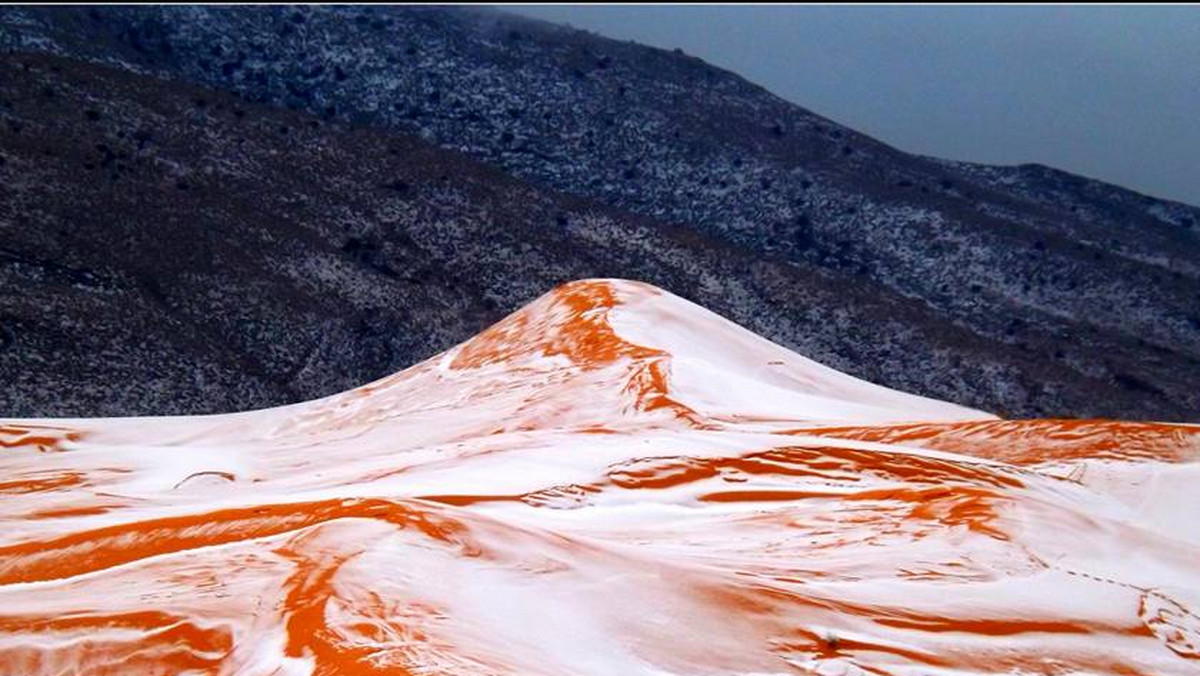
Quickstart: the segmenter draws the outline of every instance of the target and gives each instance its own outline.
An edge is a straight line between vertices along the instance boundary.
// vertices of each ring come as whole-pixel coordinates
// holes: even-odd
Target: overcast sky
[[[1155,7],[1079,6],[1039,7],[889,6],[509,6],[504,9],[658,47],[679,49],[739,74],[800,105],[906,151],[960,160],[1003,164],[1039,162],[1155,195],[1200,205],[1200,6]]]

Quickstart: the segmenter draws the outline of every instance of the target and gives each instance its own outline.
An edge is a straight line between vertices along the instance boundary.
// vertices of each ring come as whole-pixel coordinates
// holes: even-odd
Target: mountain
[[[795,354],[679,297],[642,283],[585,279],[560,286],[466,342],[385,379],[321,400],[245,413],[198,417],[10,420],[0,423],[0,492],[0,671],[7,673],[415,674],[969,674],[1072,673],[1171,676],[1193,674],[1200,656],[1200,529],[1187,517],[1199,507],[1193,486],[1200,477],[1200,426],[1085,420],[1004,421],[985,413],[872,385]]]
[[[588,276],[633,276],[689,297],[779,342],[859,377],[984,409],[1016,415],[1095,415],[1150,419],[1192,419],[1200,409],[1200,265],[1200,211],[1040,166],[988,167],[908,155],[834,123],[697,59],[496,12],[460,8],[258,7],[20,7],[0,9],[0,46],[5,52],[3,155],[5,271],[17,292],[4,299],[0,375],[21,385],[1,395],[0,410],[31,414],[208,412],[275,404],[337,391],[443,350],[558,282]],[[57,124],[72,135],[72,161],[112,169],[132,163],[106,155],[143,126],[182,140],[150,173],[122,173],[123,194],[17,140],[14,124],[54,144],[42,129]],[[429,220],[426,195],[401,199],[418,178],[446,178],[446,190],[460,190],[460,175],[422,164],[455,166],[509,210],[499,219],[485,205],[434,198],[441,221]],[[136,302],[82,289],[67,279],[86,257],[118,278],[142,278]],[[206,247],[224,248],[242,260],[215,263],[245,272],[244,280],[225,282],[215,271],[182,273]],[[209,101],[252,116],[254,134],[223,129]],[[169,187],[192,168],[216,177],[208,193]],[[325,259],[345,247],[337,272],[298,272],[297,258]],[[105,108],[137,110],[169,99],[171,112],[139,118],[105,114]],[[44,90],[67,89],[63,120],[48,119]],[[438,273],[439,281],[416,295],[391,280]],[[364,155],[389,144],[422,149],[420,155]],[[143,245],[154,251],[136,272],[125,263]],[[138,234],[103,235],[117,216]],[[446,261],[491,254],[479,270]],[[128,140],[138,153],[169,152],[149,141]],[[352,150],[339,148],[348,136],[364,140]],[[337,299],[319,297],[333,285],[343,290]],[[581,216],[605,213],[603,227]],[[86,244],[70,226],[92,232]],[[55,312],[39,309],[51,295]],[[101,80],[70,80],[84,72]]]

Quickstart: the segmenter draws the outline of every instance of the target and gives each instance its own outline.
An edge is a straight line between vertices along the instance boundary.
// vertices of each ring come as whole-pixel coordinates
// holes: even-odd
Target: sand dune
[[[329,398],[275,409],[202,417],[6,421],[0,428],[0,674],[893,674],[1197,674],[1200,670],[1200,509],[1200,428],[1188,425],[1076,420],[1003,421],[990,414],[878,387],[798,356],[678,297],[633,281],[587,280],[561,286],[464,344],[383,380]]]

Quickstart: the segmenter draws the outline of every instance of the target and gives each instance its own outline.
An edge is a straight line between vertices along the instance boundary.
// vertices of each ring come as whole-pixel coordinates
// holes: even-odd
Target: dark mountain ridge
[[[180,251],[164,251],[141,276],[139,298],[190,304],[217,327],[211,342],[256,357],[256,377],[232,365],[183,398],[173,394],[190,376],[185,364],[156,380],[127,369],[129,394],[110,396],[102,412],[198,412],[271,404],[327,393],[394,370],[461,339],[559,281],[585,276],[635,276],[689,297],[817,360],[886,385],[1012,414],[1190,418],[1200,411],[1199,211],[1040,166],[988,167],[907,155],[818,116],[697,59],[494,12],[448,8],[109,7],[0,9],[0,48],[5,49],[5,181],[5,270],[43,270],[40,277],[12,278],[1,363],[6,374],[27,370],[59,396],[22,384],[0,406],[18,413],[93,412],[103,393],[81,400],[55,379],[110,388],[88,374],[121,341],[170,354],[158,332],[123,330],[60,349],[62,362],[42,361],[36,338],[54,331],[27,327],[44,284],[80,257],[112,260],[114,213],[124,213],[146,231],[124,242],[133,248],[150,246],[149,229],[169,227]],[[372,293],[375,326],[359,337],[347,327],[366,320],[314,296],[310,314],[264,296],[331,293],[286,265],[324,254],[354,261],[353,285],[437,274],[418,296],[389,282]],[[245,280],[240,304],[197,299],[221,274],[178,286],[176,261],[206,247],[228,248]],[[219,196],[176,186],[155,173],[122,172],[112,119],[125,123],[130,155],[157,166],[221,179]],[[125,193],[18,143],[12,123],[81,148],[58,148],[64,156],[116,171]],[[436,203],[415,185],[445,175],[445,191],[474,182],[491,198]],[[67,88],[82,111],[37,112],[38,88]],[[248,130],[215,132],[212,100],[242,112]],[[93,240],[68,238],[42,249],[49,233],[92,222]],[[401,158],[370,152],[372,144],[423,148]],[[140,127],[153,138],[179,136],[178,147],[131,139]],[[84,302],[63,297],[57,311],[70,318]],[[421,233],[428,239],[414,256],[400,253]],[[109,359],[139,361],[133,348]],[[496,191],[526,194],[519,205]],[[169,105],[170,115],[149,113],[154,105]],[[116,209],[96,214],[93,201]],[[442,239],[461,249],[441,251]]]

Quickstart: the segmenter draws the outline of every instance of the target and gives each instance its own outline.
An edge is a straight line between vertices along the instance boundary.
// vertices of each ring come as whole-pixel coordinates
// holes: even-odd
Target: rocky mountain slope
[[[558,288],[462,344],[388,378],[325,399],[245,414],[154,419],[0,420],[0,672],[21,674],[196,673],[247,676],[462,674],[609,676],[800,674],[967,676],[1011,674],[1190,676],[1200,659],[1200,529],[1194,519],[1200,470],[1200,426],[1084,420],[1003,421],[985,413],[871,385],[799,356],[678,297],[641,283],[584,279]]]
[[[212,411],[330,393],[429,355],[563,279],[602,274],[646,279],[703,303],[802,353],[888,385],[1005,413],[1102,415],[1185,420],[1200,412],[1200,256],[1200,211],[1037,166],[985,167],[906,155],[797,107],[697,59],[492,12],[446,8],[114,8],[0,9],[0,48],[6,50],[3,136],[6,248],[4,274],[11,278],[0,364],[12,387],[0,404],[15,413]],[[67,281],[70,292],[46,287],[85,257],[127,269],[141,258],[141,302],[56,299],[58,312],[35,314],[37,294],[99,294]],[[220,282],[221,271],[183,274],[206,260],[245,274],[245,282]],[[183,341],[215,365],[208,371],[171,357]],[[80,327],[90,302],[112,321],[91,333]],[[441,188],[462,200],[433,199],[413,186],[446,176]],[[423,274],[443,276],[414,294],[399,281]],[[132,138],[141,129],[181,140],[176,147]],[[166,329],[163,314],[203,327],[204,331]],[[73,378],[93,383],[91,397],[58,385]],[[330,272],[313,261],[332,256],[352,272]],[[159,153],[152,172],[120,171]],[[125,316],[141,316],[148,331],[117,326]],[[31,138],[58,147],[60,167]],[[106,172],[129,191],[112,190],[96,179]],[[117,221],[141,234],[103,233]],[[321,300],[337,276],[343,295]],[[106,365],[83,347],[110,351]],[[421,152],[385,154],[389,143]],[[203,259],[216,246],[232,256]],[[471,186],[493,197],[480,203]]]

